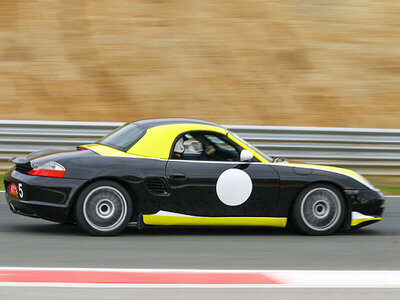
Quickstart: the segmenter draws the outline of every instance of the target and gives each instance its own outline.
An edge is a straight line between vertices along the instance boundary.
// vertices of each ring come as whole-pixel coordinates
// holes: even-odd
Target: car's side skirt
[[[286,227],[287,218],[283,217],[203,217],[180,214],[163,211],[159,211],[158,213],[150,215],[143,215],[143,223],[147,225],[153,225],[174,226],[178,225],[185,226],[261,226],[282,227]]]

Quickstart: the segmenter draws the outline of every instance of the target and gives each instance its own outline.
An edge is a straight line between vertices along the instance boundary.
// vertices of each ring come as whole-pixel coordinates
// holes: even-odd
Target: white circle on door
[[[219,199],[225,204],[231,206],[237,206],[243,203],[250,197],[252,190],[253,186],[252,181],[249,175],[245,172],[239,169],[228,169],[221,174],[218,179],[216,187],[216,191]]]

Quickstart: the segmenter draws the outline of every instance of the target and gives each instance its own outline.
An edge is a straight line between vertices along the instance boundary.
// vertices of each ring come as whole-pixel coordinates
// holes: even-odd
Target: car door
[[[210,131],[211,132],[188,132],[178,137],[173,145],[180,139],[184,138],[185,149],[183,153],[177,157],[172,151],[166,167],[166,177],[171,195],[168,202],[162,204],[161,210],[182,215],[208,217],[281,217],[277,203],[278,199],[279,179],[275,170],[266,163],[260,163],[255,158],[249,162],[240,162],[240,152],[242,148],[231,140],[225,135]]]

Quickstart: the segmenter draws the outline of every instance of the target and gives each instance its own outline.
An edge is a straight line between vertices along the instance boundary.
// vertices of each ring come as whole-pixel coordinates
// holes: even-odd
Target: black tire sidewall
[[[333,185],[329,184],[324,184],[314,184],[307,187],[300,192],[296,199],[292,209],[292,219],[294,222],[296,227],[302,232],[309,235],[328,235],[333,233],[339,229],[344,220],[346,211],[346,204],[343,196],[339,189]],[[339,200],[341,207],[341,211],[340,215],[338,219],[334,225],[328,229],[320,231],[312,229],[306,224],[301,216],[301,205],[303,200],[307,193],[316,188],[323,188],[328,189],[336,194]]]
[[[75,204],[75,217],[77,225],[83,230],[88,233],[92,235],[99,236],[110,236],[118,234],[126,228],[131,219],[133,209],[133,205],[132,200],[129,194],[124,187],[120,184],[116,182],[109,180],[100,180],[102,181],[97,181],[90,184],[82,190]],[[126,201],[127,209],[127,213],[122,223],[116,228],[112,230],[108,231],[101,231],[94,228],[88,223],[84,215],[83,211],[83,207],[86,196],[94,189],[102,186],[110,186],[117,189],[118,191],[122,193]]]

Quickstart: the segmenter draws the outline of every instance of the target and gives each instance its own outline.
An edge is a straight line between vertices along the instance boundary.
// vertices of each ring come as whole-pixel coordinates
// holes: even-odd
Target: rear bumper
[[[9,206],[11,211],[17,214],[29,217],[40,218],[52,221],[59,222],[64,222],[68,220],[69,212],[68,208],[62,207],[54,207],[53,205],[49,205],[44,203],[32,203],[28,201],[20,201],[7,198]]]
[[[59,222],[65,222],[69,220],[71,210],[74,198],[79,190],[85,182],[85,180],[62,178],[57,178],[34,176],[24,174],[12,168],[4,175],[5,191],[6,199],[12,212],[26,216],[42,218],[47,220]],[[20,184],[23,191],[23,197],[11,195],[9,192],[8,186],[12,183],[16,185]]]

